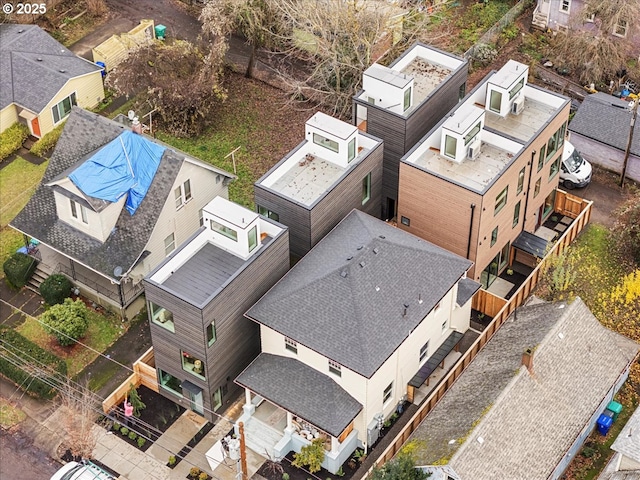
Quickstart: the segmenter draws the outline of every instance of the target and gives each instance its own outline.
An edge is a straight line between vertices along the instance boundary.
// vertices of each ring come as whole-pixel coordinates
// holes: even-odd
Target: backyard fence
[[[373,468],[379,467],[394,457],[408,440],[412,434],[463,372],[484,346],[488,342],[516,308],[524,303],[540,280],[547,261],[552,256],[556,256],[563,252],[568,246],[586,226],[590,219],[593,202],[580,198],[558,189],[556,196],[555,211],[575,219],[536,267],[526,280],[518,289],[508,301],[483,290],[478,291],[472,301],[472,307],[483,313],[493,317],[492,321],[446,375],[441,382],[423,401],[416,412],[400,432],[374,462],[372,467],[360,478],[365,479],[370,475]]]
[[[153,347],[150,347],[133,365],[133,373],[117,388],[102,402],[103,413],[107,414],[117,405],[123,402],[126,394],[129,390],[131,385],[137,388],[141,384],[157,393],[159,390],[153,358]]]

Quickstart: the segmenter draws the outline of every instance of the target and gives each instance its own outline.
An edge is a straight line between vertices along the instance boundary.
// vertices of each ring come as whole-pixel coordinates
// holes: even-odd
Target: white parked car
[[[592,167],[590,163],[584,159],[578,150],[569,142],[565,140],[564,144],[560,175],[560,181],[566,189],[570,190],[574,188],[578,188],[585,187],[591,181],[592,171]]]
[[[88,461],[83,463],[74,462],[70,462],[65,465],[52,476],[50,480],[116,480],[111,475],[96,465]]]

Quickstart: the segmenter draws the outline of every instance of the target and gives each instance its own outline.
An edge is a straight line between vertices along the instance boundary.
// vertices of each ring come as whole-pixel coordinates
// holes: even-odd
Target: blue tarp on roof
[[[129,131],[125,131],[112,141],[108,143],[76,169],[69,177],[74,184],[86,195],[107,201],[114,202],[118,201],[123,195],[128,194],[125,207],[129,213],[133,215],[145,196],[155,175],[166,148],[150,141],[142,136]]]

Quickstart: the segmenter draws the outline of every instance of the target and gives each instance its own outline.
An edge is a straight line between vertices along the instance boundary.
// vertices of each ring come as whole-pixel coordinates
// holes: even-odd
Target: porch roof
[[[545,254],[548,242],[548,241],[529,232],[524,231],[521,232],[513,243],[512,246],[529,254],[533,255],[538,258],[543,258]]]
[[[289,412],[300,417],[333,436],[338,437],[354,419],[362,409],[362,405],[328,376],[295,359],[266,353],[262,353],[235,379],[236,383],[248,389]]]

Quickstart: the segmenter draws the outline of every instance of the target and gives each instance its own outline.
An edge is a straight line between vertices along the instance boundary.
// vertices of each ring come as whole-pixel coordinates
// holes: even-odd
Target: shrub
[[[69,299],[65,299],[63,304],[54,305],[40,316],[46,332],[56,337],[60,345],[65,346],[71,345],[78,339],[83,337],[88,327],[87,312],[87,308],[83,302],[79,299],[75,301]]]
[[[290,475],[286,472],[282,474],[282,480],[290,480]]]
[[[53,274],[43,281],[39,288],[40,293],[48,305],[54,305],[63,303],[63,301],[71,295],[72,284],[68,278],[61,274]]]
[[[622,204],[615,213],[616,218],[616,222],[612,231],[614,243],[622,255],[631,257],[640,266],[640,193],[637,193]]]
[[[1,161],[8,157],[20,148],[25,140],[29,135],[29,129],[26,125],[16,122],[0,134],[0,161]]]
[[[121,427],[120,432],[123,436],[128,436],[129,432],[129,430],[126,426],[122,426],[124,427]]]
[[[139,448],[141,448],[145,445],[146,441],[146,439],[142,437],[138,437],[137,440],[137,444]]]
[[[30,151],[32,154],[43,157],[48,151],[54,148],[62,132],[65,121],[51,131],[44,135],[42,138],[35,142]]]
[[[119,431],[121,427],[121,425],[119,423],[115,422],[114,423],[112,427],[113,430],[115,431]]]
[[[37,265],[37,261],[25,254],[17,252],[13,254],[4,262],[3,267],[5,278],[9,285],[15,288],[21,288],[27,283],[34,271]]]
[[[172,466],[176,464],[176,459],[175,455],[170,455],[168,459],[168,462],[169,466]]]
[[[209,477],[207,473],[205,472],[201,472],[198,477],[199,480],[208,480]]]
[[[191,467],[189,474],[189,476],[194,477],[198,477],[201,472],[201,470],[197,467]]]
[[[299,453],[294,454],[294,458],[292,465],[301,468],[308,465],[309,473],[315,473],[321,469],[321,464],[325,458],[324,441],[322,438],[317,438],[312,441],[312,443],[301,448]]]
[[[56,393],[56,387],[60,385],[67,373],[67,365],[63,360],[48,352],[13,330],[0,327],[0,342],[4,350],[0,356],[0,373],[24,388],[27,392],[44,399],[52,399]],[[34,376],[33,363],[43,367],[38,369],[38,375]],[[28,352],[28,358],[26,358],[25,352]]]
[[[131,431],[128,434],[128,438],[132,440],[136,440],[138,437],[136,433],[137,432]]]

